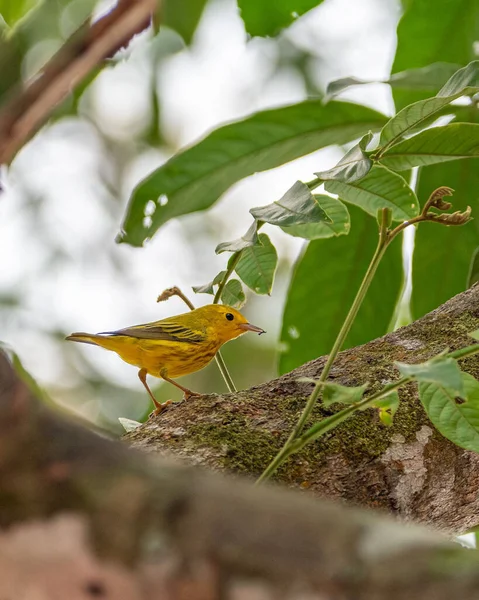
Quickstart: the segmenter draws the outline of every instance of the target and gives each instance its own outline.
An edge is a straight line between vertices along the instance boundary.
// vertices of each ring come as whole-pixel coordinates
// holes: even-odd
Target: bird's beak
[[[258,333],[260,335],[264,333],[267,333],[261,328],[256,326],[249,323],[241,323],[238,327],[246,331],[250,331]]]

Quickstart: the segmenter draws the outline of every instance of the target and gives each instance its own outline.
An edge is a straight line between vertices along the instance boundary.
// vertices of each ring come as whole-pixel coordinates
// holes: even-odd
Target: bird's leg
[[[200,396],[202,395],[189,389],[181,385],[170,378],[168,377],[166,369],[162,369],[160,372],[160,376],[166,381],[170,383],[184,392],[184,399],[188,399],[193,396]]]
[[[149,387],[146,380],[147,374],[147,370],[143,368],[138,371],[138,376],[140,380],[146,389],[155,406],[155,409],[152,414],[157,415],[167,406],[173,401],[168,400],[163,403],[159,403],[154,396]]]

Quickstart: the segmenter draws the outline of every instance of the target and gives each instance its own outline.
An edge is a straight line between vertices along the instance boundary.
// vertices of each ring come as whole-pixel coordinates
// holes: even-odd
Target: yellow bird
[[[138,325],[115,331],[92,334],[79,332],[72,334],[65,339],[69,340],[96,345],[115,352],[126,362],[139,368],[138,375],[155,405],[154,415],[158,413],[171,402],[159,403],[151,392],[146,380],[148,374],[161,378],[176,386],[184,392],[184,399],[200,395],[177,383],[172,379],[200,370],[210,362],[223,344],[249,331],[265,333],[263,329],[249,323],[243,315],[233,308],[223,305],[208,305],[189,312],[154,322]]]

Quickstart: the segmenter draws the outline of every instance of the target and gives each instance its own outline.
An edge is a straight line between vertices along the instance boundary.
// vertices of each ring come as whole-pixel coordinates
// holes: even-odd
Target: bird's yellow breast
[[[103,347],[115,351],[125,362],[147,370],[152,376],[160,377],[161,370],[166,369],[169,377],[176,378],[199,370],[206,366],[213,358],[220,347],[217,342],[209,341],[198,343],[181,342],[134,338],[116,335],[104,339]]]

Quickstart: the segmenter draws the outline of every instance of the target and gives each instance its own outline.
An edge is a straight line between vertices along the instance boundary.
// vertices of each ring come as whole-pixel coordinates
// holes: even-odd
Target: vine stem
[[[218,304],[227,281],[234,271],[241,257],[241,251],[235,253],[229,262],[225,275],[219,285],[216,293],[214,297],[213,304]],[[224,379],[230,393],[236,392],[237,390],[225,363],[225,362],[219,350],[215,357],[215,359]]]
[[[218,289],[214,297],[213,304],[218,304],[220,300],[225,286],[229,278],[234,271],[241,257],[242,251],[238,251],[232,256],[228,264],[227,270],[224,277],[219,284]]]
[[[286,459],[290,454],[296,451],[290,449],[301,432],[313,409],[319,397],[322,386],[328,377],[332,366],[349,332],[370,285],[381,259],[394,236],[388,235],[388,223],[390,216],[390,209],[382,209],[378,244],[352,305],[337,337],[318,381],[306,404],[300,417],[283,447],[274,458],[259,478],[258,483],[268,479]]]

